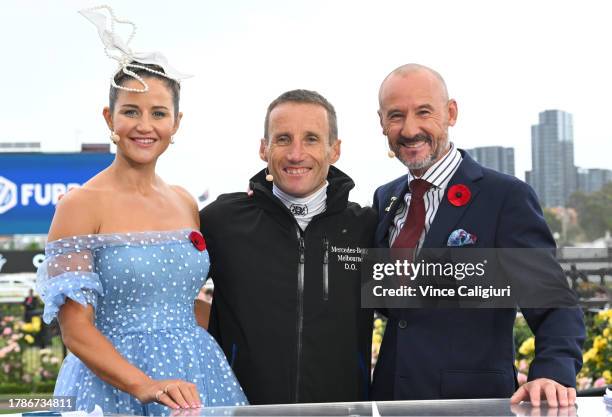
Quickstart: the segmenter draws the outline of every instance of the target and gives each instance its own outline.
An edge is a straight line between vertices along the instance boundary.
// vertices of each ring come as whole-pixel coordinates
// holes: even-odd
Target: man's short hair
[[[313,104],[322,106],[327,112],[329,127],[329,143],[332,144],[338,139],[337,119],[335,110],[332,104],[324,97],[315,91],[300,89],[287,91],[271,102],[268,107],[265,119],[264,134],[265,141],[268,141],[270,112],[277,106],[287,102]]]

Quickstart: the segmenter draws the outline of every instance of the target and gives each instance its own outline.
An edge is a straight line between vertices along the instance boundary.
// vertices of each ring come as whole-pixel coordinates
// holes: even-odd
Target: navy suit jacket
[[[372,390],[372,400],[408,400],[462,398],[501,398],[511,396],[518,386],[514,364],[513,327],[517,309],[476,309],[421,308],[417,309],[389,309],[387,325],[374,375]],[[555,248],[555,242],[545,222],[535,193],[527,184],[513,177],[482,167],[462,150],[463,160],[448,185],[463,184],[471,190],[471,198],[467,204],[459,207],[451,205],[446,197],[442,200],[423,244],[424,249],[446,247],[448,238],[453,230],[462,229],[477,236],[476,246],[483,248]],[[525,308],[521,310],[536,338],[536,355],[529,372],[529,380],[543,377],[552,379],[566,386],[575,386],[576,375],[582,365],[582,345],[585,335],[582,311],[577,308]],[[403,176],[376,189],[373,205],[380,215],[375,240],[378,247],[388,247],[389,227],[408,188],[407,177]],[[495,266],[509,275],[516,274],[523,268],[537,268],[537,274],[544,279],[565,279],[551,249],[550,256],[538,265],[501,265]]]

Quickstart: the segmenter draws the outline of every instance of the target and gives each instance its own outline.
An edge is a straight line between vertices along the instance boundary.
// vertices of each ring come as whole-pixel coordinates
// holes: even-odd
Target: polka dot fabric
[[[44,320],[50,323],[67,297],[84,305],[91,304],[95,310],[95,325],[111,342],[123,357],[154,379],[181,379],[196,383],[204,406],[223,406],[246,405],[247,401],[223,353],[210,335],[196,324],[193,309],[193,301],[204,282],[210,265],[207,251],[199,251],[189,239],[190,229],[176,231],[121,233],[117,234],[76,236],[51,242],[47,245],[45,262],[39,267],[37,281],[38,291],[45,303]],[[157,403],[142,404],[135,398],[105,383],[92,373],[76,356],[69,354],[62,365],[56,384],[54,396],[75,396],[77,409],[91,412],[96,404],[100,405],[105,413],[141,415],[169,415],[171,410]]]

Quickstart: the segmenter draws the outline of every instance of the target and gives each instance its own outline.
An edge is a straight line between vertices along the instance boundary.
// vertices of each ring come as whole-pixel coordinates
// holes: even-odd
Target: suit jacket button
[[[400,320],[398,323],[398,327],[402,329],[405,329],[407,327],[407,323],[406,320]]]

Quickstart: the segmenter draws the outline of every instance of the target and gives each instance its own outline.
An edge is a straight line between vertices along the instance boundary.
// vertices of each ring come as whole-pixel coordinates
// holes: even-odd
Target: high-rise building
[[[590,169],[578,168],[578,190],[587,193],[591,193],[599,191],[605,184],[612,181],[612,170],[602,169]]]
[[[489,146],[487,147],[478,147],[471,149],[466,149],[467,152],[478,162],[485,167],[493,169],[497,171],[511,175],[515,175],[514,148],[506,148],[499,146]]]
[[[543,207],[560,207],[565,205],[569,196],[577,190],[577,172],[574,164],[573,131],[572,114],[558,110],[547,110],[539,113],[539,124],[531,126],[532,152],[532,168],[529,178],[529,182],[535,190]]]

